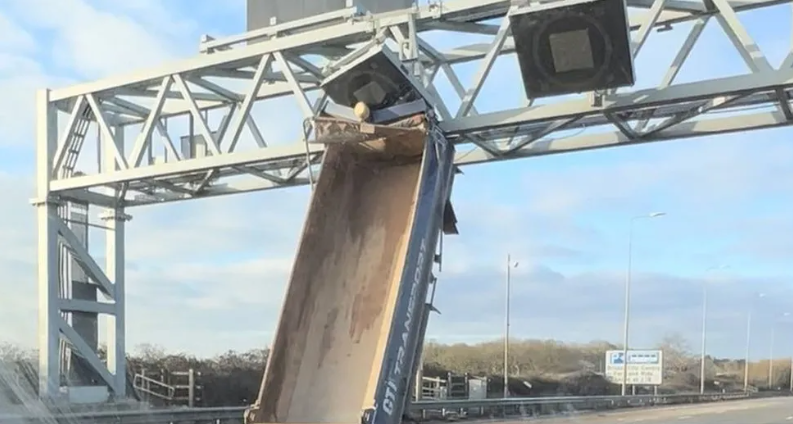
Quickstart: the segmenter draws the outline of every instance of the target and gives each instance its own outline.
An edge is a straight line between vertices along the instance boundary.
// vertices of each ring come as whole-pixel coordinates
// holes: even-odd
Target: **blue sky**
[[[562,155],[468,167],[455,183],[455,197],[462,235],[447,239],[446,264],[438,294],[439,315],[432,318],[429,339],[472,342],[500,336],[503,317],[503,266],[508,251],[522,264],[514,271],[513,334],[518,337],[549,338],[579,342],[602,338],[619,343],[629,217],[654,211],[668,212],[667,217],[637,222],[634,255],[634,317],[632,337],[637,346],[651,346],[667,333],[680,333],[698,350],[700,288],[708,267],[725,262],[731,269],[710,276],[712,291],[711,347],[714,354],[740,356],[743,350],[747,301],[758,290],[770,294],[757,302],[757,323],[753,347],[758,355],[767,353],[772,316],[793,308],[790,261],[793,245],[789,235],[793,229],[793,147],[787,143],[791,129],[776,130]],[[243,2],[173,1],[118,2],[74,0],[10,0],[0,4],[0,102],[0,235],[5,247],[0,252],[0,340],[32,346],[35,341],[35,231],[32,208],[26,202],[32,195],[33,128],[32,113],[34,89],[45,86],[61,86],[197,54],[200,34],[235,34],[244,30]],[[152,344],[208,356],[224,350],[260,347],[269,344],[307,200],[306,188],[132,210],[128,244],[128,345]],[[746,69],[716,22],[711,22],[677,81],[686,82],[741,73]],[[790,29],[788,7],[784,6],[741,14],[743,23],[775,66],[787,53]],[[652,34],[637,62],[639,89],[658,83],[686,32],[683,24],[673,32]],[[481,112],[519,105],[522,87],[510,58],[499,61],[476,106]],[[459,35],[433,34],[427,37],[440,47],[466,42]],[[295,115],[298,109],[287,100],[268,110]],[[476,66],[456,67],[464,85],[469,83]],[[780,339],[780,352],[793,353],[793,340]],[[451,99],[448,81],[439,80],[439,90]],[[289,136],[298,128],[270,129]]]

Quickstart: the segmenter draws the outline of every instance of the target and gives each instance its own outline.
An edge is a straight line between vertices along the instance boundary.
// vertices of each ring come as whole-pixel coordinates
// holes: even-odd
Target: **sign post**
[[[625,370],[625,364],[628,363],[627,372],[626,384],[637,386],[657,386],[662,384],[663,378],[663,352],[660,350],[627,350],[627,359],[623,350],[610,350],[606,352],[605,362],[606,364],[605,374],[607,379],[616,384],[621,384],[623,380],[623,374]]]

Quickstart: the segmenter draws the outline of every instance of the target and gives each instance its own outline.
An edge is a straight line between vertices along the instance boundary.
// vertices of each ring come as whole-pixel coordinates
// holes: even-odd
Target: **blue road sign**
[[[637,351],[635,352],[629,352],[629,356],[628,361],[632,364],[658,364],[660,360],[658,352],[652,351]]]
[[[613,352],[610,359],[611,364],[618,365],[624,364],[624,353],[622,352]]]

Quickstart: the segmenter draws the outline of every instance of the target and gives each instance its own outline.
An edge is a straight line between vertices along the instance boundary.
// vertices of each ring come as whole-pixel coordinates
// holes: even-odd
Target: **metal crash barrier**
[[[456,419],[523,415],[524,416],[544,415],[562,413],[594,411],[622,408],[723,401],[753,398],[756,394],[734,393],[721,393],[717,394],[681,394],[622,396],[581,396],[483,399],[475,400],[437,400],[416,402],[411,405],[410,415],[419,420]],[[156,409],[75,413],[62,412],[52,415],[31,413],[27,414],[4,414],[0,411],[0,423],[5,424],[166,424],[174,423],[217,424],[242,424],[244,407],[211,407],[204,408]]]
[[[623,408],[693,403],[711,402],[751,398],[754,395],[742,393],[690,394],[643,395],[627,396],[574,396],[494,399],[426,401],[415,404],[412,413],[418,418],[428,420],[444,418],[469,418],[511,416],[534,416],[577,412],[596,411]]]

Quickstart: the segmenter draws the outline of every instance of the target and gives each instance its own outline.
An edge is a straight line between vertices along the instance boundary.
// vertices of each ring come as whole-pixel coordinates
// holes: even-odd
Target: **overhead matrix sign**
[[[606,354],[605,362],[606,366],[605,373],[607,379],[616,384],[621,384],[626,363],[627,361],[627,376],[626,383],[629,385],[648,386],[653,385],[661,385],[663,378],[663,352],[660,350],[631,350],[627,351],[627,359],[623,350],[608,350]]]

